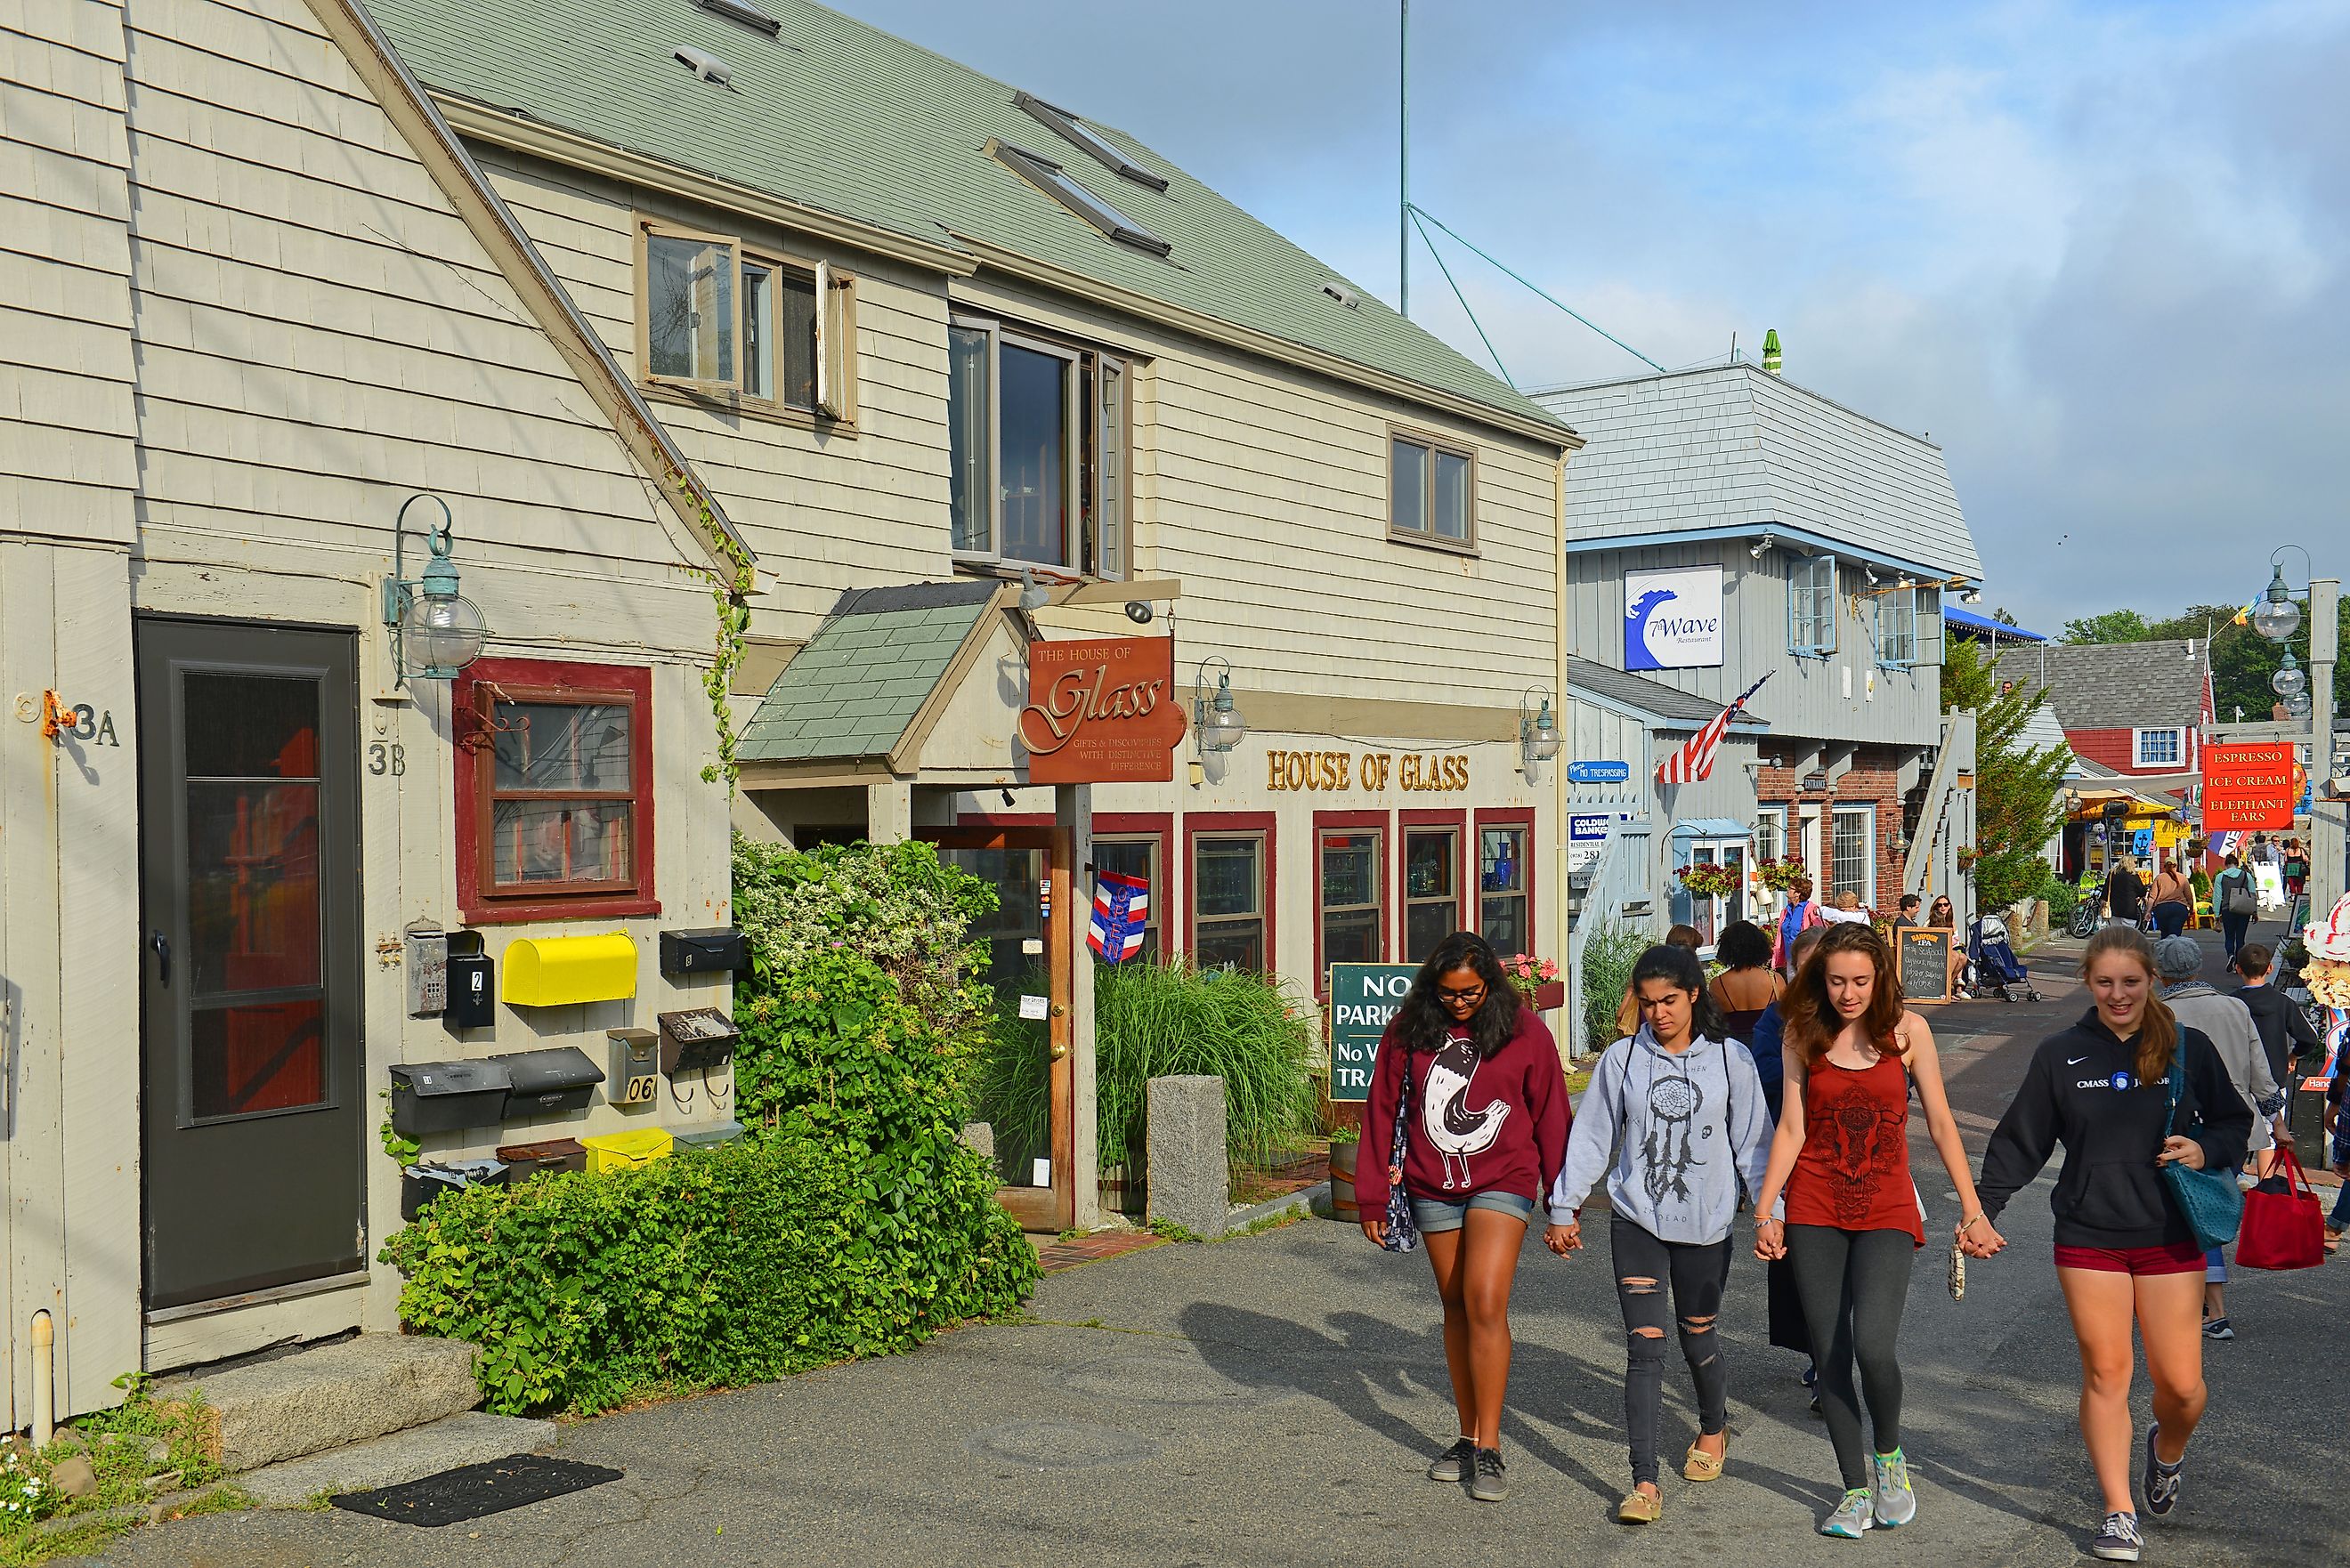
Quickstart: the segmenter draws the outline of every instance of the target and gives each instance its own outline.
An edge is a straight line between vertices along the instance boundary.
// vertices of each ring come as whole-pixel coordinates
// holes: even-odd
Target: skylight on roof
[[[1167,190],[1170,182],[1165,177],[1137,163],[1084,123],[1077,116],[1021,90],[1016,95],[1014,104],[1062,138],[1120,176],[1161,192]]]
[[[694,0],[701,8],[771,37],[777,37],[780,33],[781,22],[750,0]]]
[[[1001,140],[991,140],[987,149],[993,156],[1033,185],[1117,242],[1163,258],[1170,253],[1171,245],[1118,211],[1066,173],[1060,164]]]

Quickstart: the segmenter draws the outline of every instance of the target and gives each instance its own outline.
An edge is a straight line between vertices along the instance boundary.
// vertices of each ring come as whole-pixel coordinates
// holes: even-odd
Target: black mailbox
[[[482,1061],[446,1061],[391,1066],[391,1118],[395,1133],[409,1139],[426,1134],[494,1126],[501,1119],[511,1082],[506,1067],[495,1059]]]
[[[480,932],[463,930],[450,933],[448,940],[450,953],[446,968],[446,1002],[443,1019],[447,1026],[459,1031],[492,1027],[495,1023],[494,961],[486,955]]]
[[[733,927],[695,929],[661,930],[659,940],[660,969],[666,974],[710,973],[740,971],[748,968],[744,936]]]
[[[473,1186],[503,1186],[508,1183],[509,1168],[504,1162],[495,1159],[423,1163],[402,1168],[401,1213],[404,1221],[414,1222],[427,1204],[444,1192]]]
[[[504,1120],[585,1109],[591,1102],[594,1088],[604,1082],[604,1071],[580,1047],[567,1046],[491,1057],[505,1068],[512,1083],[504,1103]]]
[[[660,1013],[661,1072],[672,1077],[683,1073],[707,1070],[730,1064],[739,1033],[729,1018],[713,1007]]]

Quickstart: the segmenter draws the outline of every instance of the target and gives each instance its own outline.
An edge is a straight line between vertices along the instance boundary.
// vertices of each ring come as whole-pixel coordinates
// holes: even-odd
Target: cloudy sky
[[[1672,368],[1757,350],[1765,327],[1781,330],[1789,378],[1941,442],[1987,564],[1987,598],[2040,629],[2116,603],[2163,612],[2202,598],[2251,597],[2277,544],[2303,544],[2325,573],[2350,567],[2350,2],[1903,5],[1646,0],[1637,5],[1420,0],[1412,16],[1412,192],[1418,203],[1649,356]],[[1136,135],[1392,303],[1398,281],[1395,0],[833,0],[860,17]],[[1521,387],[1632,372],[1638,363],[1456,249],[1447,258]],[[1423,248],[1412,259],[1413,316],[1476,358],[1482,349]]]

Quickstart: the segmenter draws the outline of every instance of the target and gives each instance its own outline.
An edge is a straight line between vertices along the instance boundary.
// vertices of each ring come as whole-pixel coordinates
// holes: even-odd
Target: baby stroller
[[[1994,914],[1979,915],[1970,925],[1967,950],[1969,960],[1964,981],[1970,995],[1980,999],[1994,996],[2004,1002],[2043,1000],[2031,983],[2030,971],[2013,951],[2005,922]]]

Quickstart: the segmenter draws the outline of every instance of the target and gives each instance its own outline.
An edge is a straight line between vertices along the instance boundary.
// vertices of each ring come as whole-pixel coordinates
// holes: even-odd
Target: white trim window
[[[1880,665],[1891,669],[1941,665],[1943,661],[1943,628],[1939,586],[1931,585],[1893,589],[1877,598],[1877,650]]]
[[[1846,891],[1858,893],[1863,909],[1874,909],[1876,902],[1876,808],[1872,806],[1838,806],[1834,809],[1831,839],[1830,876],[1824,892],[1832,899]]]
[[[951,543],[956,560],[985,566],[1035,566],[1096,577],[1128,576],[1128,523],[1130,502],[1129,366],[1112,356],[1024,335],[996,321],[957,316],[951,319],[949,400]]]
[[[2185,765],[2184,732],[2179,727],[2133,730],[2133,747],[2134,765],[2140,768],[2163,767],[2181,767]]]
[[[1828,657],[1837,649],[1836,565],[1834,556],[1823,555],[1792,563],[1788,582],[1789,651],[1800,656]]]
[[[1786,853],[1785,807],[1781,806],[1763,806],[1757,809],[1752,835],[1753,852],[1757,863],[1783,858]]]

